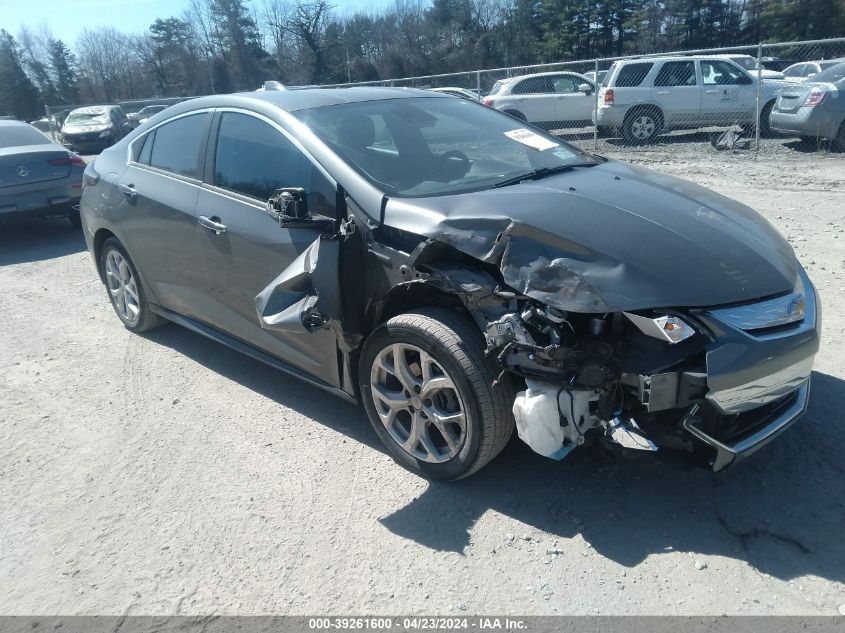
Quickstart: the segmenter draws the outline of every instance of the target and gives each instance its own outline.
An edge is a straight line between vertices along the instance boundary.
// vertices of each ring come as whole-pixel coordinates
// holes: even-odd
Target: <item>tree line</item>
[[[0,29],[0,113],[30,119],[43,112],[43,105],[107,102],[138,98],[197,95],[255,89],[269,78],[297,85],[352,82],[639,53],[833,37],[845,34],[845,0],[395,0],[393,5],[378,11],[344,12],[327,0],[194,0],[180,16],[161,16],[143,32],[130,33],[113,27],[85,28],[71,45],[53,36],[49,27],[24,28],[15,36]]]

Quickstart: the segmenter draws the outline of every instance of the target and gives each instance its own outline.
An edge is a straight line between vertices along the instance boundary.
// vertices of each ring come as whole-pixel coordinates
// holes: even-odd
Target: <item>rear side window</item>
[[[553,92],[553,87],[551,78],[547,76],[543,77],[533,77],[521,81],[512,89],[512,94],[526,94],[549,93]]]
[[[140,145],[138,150],[137,162],[148,165],[150,164],[150,158],[155,135],[155,131],[152,131],[145,136]]]
[[[654,86],[696,86],[696,80],[695,65],[693,61],[679,61],[675,62],[666,62],[659,71],[655,79]]]
[[[192,178],[198,178],[199,153],[206,127],[207,114],[203,113],[184,117],[158,127],[155,131],[149,158],[149,165],[161,169]],[[147,147],[143,147],[141,153],[145,153]]]
[[[647,63],[636,63],[624,65],[619,72],[614,83],[615,87],[632,87],[639,86],[653,67],[653,62]]]

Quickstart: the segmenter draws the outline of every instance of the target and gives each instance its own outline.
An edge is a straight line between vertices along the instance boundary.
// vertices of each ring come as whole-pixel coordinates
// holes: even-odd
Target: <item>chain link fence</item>
[[[606,154],[655,151],[674,153],[730,150],[756,156],[761,153],[837,151],[845,157],[845,80],[834,84],[814,84],[813,78],[845,59],[845,37],[822,40],[763,44],[612,57],[363,82],[325,85],[318,87],[389,86],[443,91],[461,98],[474,99],[592,151]],[[81,105],[45,106],[50,135],[61,141],[61,126],[68,113]],[[158,98],[117,102],[130,115],[152,105],[169,105],[194,97]]]
[[[324,87],[373,86],[409,87],[442,91],[466,98],[475,99],[583,147],[605,153],[662,150],[694,151],[747,150],[755,156],[762,151],[798,150],[803,151],[845,151],[845,111],[833,103],[845,100],[845,82],[839,82],[838,91],[829,85],[824,100],[812,89],[813,76],[845,59],[845,37],[825,40],[763,44],[602,58],[355,83],[337,84]],[[837,111],[827,115],[826,105]]]

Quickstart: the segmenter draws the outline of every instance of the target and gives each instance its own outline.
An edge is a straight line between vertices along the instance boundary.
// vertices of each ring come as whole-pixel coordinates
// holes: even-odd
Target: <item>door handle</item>
[[[723,91],[719,89],[711,89],[706,91],[707,94],[715,94],[720,93]]]
[[[219,235],[227,231],[227,227],[218,220],[221,219],[214,215],[210,218],[206,216],[198,216],[198,223],[205,228],[215,232],[215,234]]]
[[[120,192],[124,195],[131,200],[137,198],[137,192],[134,187],[134,186],[130,184],[128,185],[121,183],[118,186]]]
[[[657,91],[656,94],[659,95],[668,95],[672,93],[669,91]]]

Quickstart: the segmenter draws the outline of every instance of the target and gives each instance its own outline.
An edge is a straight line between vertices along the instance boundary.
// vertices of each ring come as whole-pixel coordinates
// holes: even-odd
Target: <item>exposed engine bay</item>
[[[601,315],[571,314],[527,300],[519,313],[510,313],[488,324],[486,332],[488,350],[502,370],[523,378],[527,388],[517,394],[513,407],[519,437],[538,453],[559,460],[576,447],[593,440],[608,442],[628,450],[655,451],[659,448],[639,423],[638,418],[662,437],[674,435],[676,448],[685,443],[676,426],[659,423],[658,412],[687,408],[703,399],[707,389],[702,350],[706,339],[678,317],[667,315],[653,317],[620,312]]]

